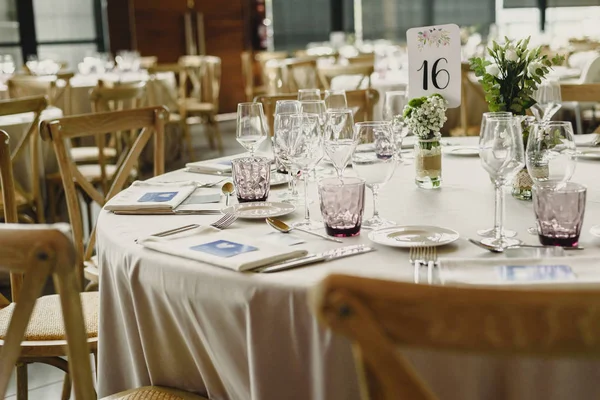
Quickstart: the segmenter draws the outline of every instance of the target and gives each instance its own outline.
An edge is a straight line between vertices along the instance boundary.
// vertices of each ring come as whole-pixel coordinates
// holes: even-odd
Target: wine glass
[[[304,184],[304,190],[305,216],[304,221],[295,223],[293,227],[299,227],[309,230],[322,228],[322,224],[312,223],[310,217],[308,195],[308,174],[313,171],[324,155],[324,138],[322,126],[319,122],[319,117],[317,114],[304,113],[291,115],[291,145],[289,149],[289,160],[302,172]]]
[[[298,198],[298,194],[296,184],[297,167],[294,166],[289,157],[289,150],[294,142],[294,137],[292,129],[293,116],[299,113],[278,113],[275,116],[274,127],[273,147],[275,158],[290,174],[290,180],[288,184],[288,192],[279,197],[280,201],[297,204]]]
[[[385,120],[390,122],[394,136],[397,150],[398,161],[403,162],[401,154],[403,138],[409,134],[409,129],[404,120],[403,114],[404,112],[404,108],[408,103],[407,91],[388,91],[385,95],[383,110],[383,116]]]
[[[250,152],[251,157],[253,157],[256,150],[267,137],[267,131],[262,104],[260,103],[238,103],[237,116],[236,139],[243,147]]]
[[[299,101],[310,100],[321,100],[321,94],[320,89],[299,89],[298,92],[298,99]]]
[[[327,109],[344,109],[348,108],[346,94],[345,90],[326,90],[325,92],[324,99]]]
[[[324,144],[325,146],[325,152],[330,159],[337,172],[339,179],[342,180],[343,172],[346,167],[348,162],[358,143],[358,133],[354,128],[353,110],[345,109],[335,109],[327,111],[326,119]]]
[[[534,92],[533,97],[536,102],[531,108],[532,111],[538,122],[549,122],[553,116],[561,107],[561,92],[560,83],[555,79],[545,79],[538,87],[538,89]]]
[[[299,113],[300,111],[300,102],[297,100],[279,100],[277,101],[276,102],[275,113],[276,115],[282,113]]]
[[[373,194],[373,217],[363,222],[362,227],[368,229],[375,229],[395,225],[393,221],[386,220],[380,217],[377,207],[377,200],[380,188],[390,180],[396,167],[396,149],[393,132],[390,123],[386,121],[373,121],[369,122],[362,122],[354,124],[358,135],[358,145],[352,156],[352,165],[358,176],[365,180],[366,186],[370,188]]]
[[[544,184],[559,185],[569,181],[574,173],[577,161],[576,154],[576,146],[574,140],[573,130],[571,122],[561,121],[554,122],[550,122],[533,124],[528,140],[526,152],[526,164],[528,172],[535,184]]]
[[[482,136],[486,129],[488,119],[498,117],[511,117],[514,115],[510,112],[487,112],[482,114],[482,118],[480,130],[480,137]],[[494,238],[496,235],[495,228],[497,224],[497,220],[494,220],[494,227],[492,228],[478,230],[477,233],[480,236],[490,238]],[[509,238],[514,237],[518,234],[516,231],[503,228],[503,236]],[[493,216],[496,218],[496,215]]]
[[[503,233],[504,213],[504,195],[503,186],[512,180],[515,174],[522,169],[525,164],[525,157],[521,129],[517,119],[513,117],[488,117],[485,129],[481,136],[479,143],[480,159],[483,167],[487,171],[495,186],[495,238],[484,238],[481,243],[501,248],[522,243],[517,239],[507,238]]]

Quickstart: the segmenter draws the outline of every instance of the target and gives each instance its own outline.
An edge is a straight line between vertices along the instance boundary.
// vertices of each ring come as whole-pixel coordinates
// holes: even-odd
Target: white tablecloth
[[[377,252],[274,274],[239,273],[144,249],[133,241],[142,235],[192,223],[206,224],[216,220],[216,216],[118,216],[102,211],[98,224],[98,250],[101,269],[101,295],[99,359],[99,396],[105,396],[121,390],[150,384],[172,386],[210,395],[211,399],[293,400],[298,399],[359,399],[354,363],[347,340],[322,329],[307,308],[306,290],[332,272],[413,281],[413,267],[408,263],[408,251],[376,245]],[[417,369],[443,399],[583,399],[600,398],[600,363],[590,361],[515,359],[503,359],[412,351],[408,354]],[[478,159],[445,155],[443,162],[443,189],[434,191],[418,189],[414,183],[414,165],[401,165],[380,195],[380,214],[401,224],[432,224],[456,229],[462,236],[456,243],[440,249],[441,255],[461,257],[496,257],[468,243],[466,238],[476,237],[476,230],[492,226],[494,199],[493,188]],[[600,223],[600,186],[595,176],[599,163],[581,160],[573,180],[589,185],[588,202],[581,240],[586,255],[600,255],[600,241],[588,234],[590,226]],[[538,238],[527,234],[526,229],[534,223],[532,203],[515,200],[508,195],[506,202],[506,226],[518,230],[520,239],[535,245]],[[253,222],[239,220],[229,229],[248,235],[262,235],[272,231],[263,221]],[[299,233],[308,242],[304,245],[314,253],[340,245]],[[205,179],[198,175],[178,171],[159,178],[163,180]],[[345,239],[343,244],[369,243],[366,230],[358,237]],[[313,216],[319,215],[318,201],[310,205]],[[301,220],[303,210],[298,210],[288,220]],[[368,217],[372,211],[370,196],[365,213]],[[311,198],[317,198],[314,185],[310,189]],[[473,144],[475,138],[460,138]]]

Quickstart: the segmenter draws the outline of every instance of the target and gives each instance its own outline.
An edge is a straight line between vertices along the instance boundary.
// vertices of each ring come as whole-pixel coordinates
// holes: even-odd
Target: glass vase
[[[440,141],[441,135],[438,132],[429,139],[418,139],[415,143],[415,163],[416,173],[415,182],[418,187],[426,189],[435,189],[441,187],[442,181],[442,149]]]
[[[525,167],[515,175],[512,184],[512,196],[520,200],[531,201],[532,199],[532,191],[533,181]],[[514,117],[520,119],[522,133],[525,149],[527,145],[528,137],[531,126],[535,121],[535,117],[522,115],[520,116],[516,116]]]

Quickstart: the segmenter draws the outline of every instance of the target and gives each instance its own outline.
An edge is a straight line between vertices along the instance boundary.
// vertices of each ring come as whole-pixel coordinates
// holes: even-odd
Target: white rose
[[[509,48],[509,49],[506,50],[505,55],[505,59],[508,61],[513,61],[513,62],[518,60],[518,56],[515,50]]]
[[[543,67],[543,64],[539,62],[531,62],[528,66],[527,68],[528,72],[529,75],[533,77],[538,75],[537,72],[537,70]]]
[[[500,73],[500,69],[499,68],[496,64],[491,64],[487,66],[486,66],[485,70],[487,74],[489,74],[495,77],[498,77]]]

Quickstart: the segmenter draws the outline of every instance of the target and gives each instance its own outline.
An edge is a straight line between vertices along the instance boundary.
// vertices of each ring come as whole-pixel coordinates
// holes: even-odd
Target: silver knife
[[[355,245],[347,246],[327,251],[298,258],[256,269],[254,272],[265,273],[271,273],[290,269],[305,265],[323,261],[323,262],[369,252],[374,251],[374,248],[362,244],[360,245]]]

